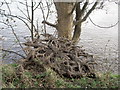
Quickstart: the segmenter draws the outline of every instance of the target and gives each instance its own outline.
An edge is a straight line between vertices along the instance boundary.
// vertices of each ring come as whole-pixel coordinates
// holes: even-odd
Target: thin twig
[[[1,50],[5,52],[13,53],[20,56],[25,59],[26,57],[16,52],[8,50],[2,49]]]
[[[41,5],[42,4],[41,2],[40,6],[42,13],[44,21],[46,20],[45,16],[44,11]],[[46,35],[46,26],[44,22],[43,25],[44,23],[44,29]]]
[[[46,20],[47,20],[49,15],[50,9],[48,2],[46,1],[48,12],[47,13]]]
[[[26,1],[26,7],[29,20],[30,20],[30,16],[29,11],[28,4],[27,0]]]
[[[18,7],[17,7],[19,11],[20,9],[21,14],[22,12],[23,14],[26,18],[27,21],[30,22],[30,18],[28,18],[28,17],[24,12],[23,10],[22,10]]]
[[[21,48],[25,54],[26,55],[27,55],[22,46],[19,39],[18,38],[15,32],[13,27],[10,25],[4,22],[1,22],[0,20],[0,23],[2,23],[6,25],[11,28],[14,35],[19,44]]]
[[[3,0],[5,1],[5,4],[6,4],[10,14],[11,14],[11,11],[9,6],[7,2],[6,1],[7,0]]]
[[[25,51],[24,51],[24,47],[23,49],[21,42],[20,44],[20,41],[17,36],[15,32],[13,27],[10,25],[9,25],[11,28],[13,33],[17,40],[19,44],[22,49],[26,55],[27,55]]]
[[[31,34],[32,42],[34,38],[33,33],[33,25],[34,17],[34,13],[33,6],[34,8],[33,4],[33,0],[31,0],[32,5],[31,8],[31,13],[32,11],[31,16]]]
[[[19,3],[25,6],[26,6],[26,5],[26,4],[20,1],[18,1]],[[32,6],[27,5],[29,7],[30,7]]]
[[[39,7],[41,2],[37,3],[39,4],[34,8],[34,11]]]
[[[101,26],[94,23],[92,19],[89,17],[89,18],[93,25],[94,25],[100,28],[111,28],[115,26],[119,23],[119,21],[113,25],[109,26],[104,27],[106,26]]]
[[[23,17],[20,16],[10,15],[9,14],[3,14],[4,16],[11,16],[11,17],[14,17],[20,20],[27,26],[28,29],[31,31],[30,27],[29,26],[26,21],[25,21],[27,19]],[[25,19],[25,20],[24,20]]]

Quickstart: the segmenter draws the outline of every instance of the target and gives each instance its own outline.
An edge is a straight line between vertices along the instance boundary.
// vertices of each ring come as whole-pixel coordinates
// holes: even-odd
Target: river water
[[[116,27],[108,28],[100,28],[92,24],[89,19],[84,23],[83,22],[82,28],[82,32],[79,44],[78,45],[83,47],[86,51],[87,52],[94,55],[95,60],[96,59],[99,66],[98,69],[101,71],[109,71],[109,70],[115,73],[118,73],[118,25],[114,26]],[[113,3],[109,3],[101,10],[95,10],[90,16],[94,23],[95,23],[101,26],[110,26],[114,24],[118,21],[118,5]],[[11,29],[9,28],[7,28],[3,30],[0,30],[1,34],[0,37],[2,41],[2,47],[5,49],[13,50],[18,52],[19,53],[23,53],[14,36]],[[26,37],[30,35],[30,33],[24,25],[23,23],[18,20],[16,20],[17,27],[14,28],[17,35],[21,42],[22,44],[25,40],[24,37]],[[19,56],[12,54],[10,54],[3,58],[4,63],[12,63],[13,61],[13,60],[21,58]],[[42,25],[41,23],[43,19],[42,20],[42,15],[40,16],[37,15],[39,14],[37,11],[36,16],[39,17],[39,23],[40,23],[39,27],[43,26]],[[51,22],[53,22],[57,19],[55,19],[55,15],[51,16],[50,16],[48,20]],[[47,27],[48,33],[53,33],[53,31],[54,29],[48,26]],[[13,7],[15,6],[10,6],[13,8],[12,11],[13,12],[18,15],[17,10]],[[4,25],[2,24],[0,24],[1,27],[4,27]],[[2,55],[4,56],[6,53]],[[41,27],[40,30],[41,32]]]

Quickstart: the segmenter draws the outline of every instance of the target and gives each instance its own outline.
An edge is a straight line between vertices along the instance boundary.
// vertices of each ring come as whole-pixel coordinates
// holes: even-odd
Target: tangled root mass
[[[40,63],[44,66],[47,66],[54,70],[54,71],[62,77],[71,78],[79,78],[85,76],[91,77],[95,77],[94,68],[95,70],[95,61],[93,57],[93,55],[89,55],[88,53],[84,53],[86,52],[79,46],[74,45],[71,41],[65,38],[56,38],[52,36],[51,37],[37,40],[33,42],[27,42],[23,44],[27,46],[26,47],[25,50],[27,54],[27,60],[37,60],[37,62],[42,62]]]

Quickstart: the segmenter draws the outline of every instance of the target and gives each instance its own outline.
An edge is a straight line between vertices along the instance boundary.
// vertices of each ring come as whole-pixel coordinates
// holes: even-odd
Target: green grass
[[[62,78],[56,75],[56,73],[52,73],[54,72],[50,70],[40,73],[34,72],[30,70],[22,69],[24,70],[20,69],[21,66],[17,64],[12,64],[10,65],[3,65],[2,68],[2,82],[3,82],[2,84],[3,88],[24,88],[39,87],[39,88],[43,87],[60,88],[120,88],[119,84],[120,80],[120,75],[117,75],[109,73],[102,74],[98,77],[94,79],[86,77],[79,79],[70,79]]]

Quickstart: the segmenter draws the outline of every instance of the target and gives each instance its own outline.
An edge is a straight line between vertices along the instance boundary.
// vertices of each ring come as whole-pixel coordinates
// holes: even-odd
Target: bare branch
[[[20,9],[20,13],[21,11],[26,18],[26,20],[30,22],[30,18],[25,14],[23,10],[22,10],[18,7],[17,7],[19,11]]]
[[[30,20],[30,17],[28,4],[27,0],[26,1],[26,7],[29,20]]]
[[[30,27],[29,26],[25,20],[27,20],[26,18],[20,16],[10,15],[9,14],[3,14],[4,16],[11,16],[11,17],[14,17],[22,21],[27,27],[31,31]],[[24,20],[25,19],[25,20]]]
[[[34,11],[39,7],[41,2],[37,3],[39,4],[34,8]]]
[[[32,11],[31,16],[31,35],[32,41],[34,39],[33,32],[33,23],[34,17],[34,13],[33,6],[34,8],[33,4],[33,0],[31,0],[32,5],[31,8],[31,13]]]
[[[44,11],[41,5],[42,4],[41,2],[40,6],[42,13],[44,21],[46,20],[45,16]],[[46,33],[46,27],[45,23],[43,23],[44,25],[45,35]]]
[[[26,6],[26,4],[20,1],[18,1],[19,3],[25,6]],[[28,5],[28,7],[32,7],[30,6]]]
[[[16,34],[14,29],[11,25],[4,22],[0,21],[0,23],[2,23],[6,25],[11,28],[14,35],[19,44],[21,48],[24,52],[26,55],[27,55],[23,48],[21,42],[20,44],[20,40],[19,40],[17,35]]]
[[[46,21],[47,20],[49,15],[50,9],[48,2],[46,0],[47,7],[48,11],[47,9],[48,13],[47,11]]]
[[[1,50],[5,52],[13,53],[20,56],[25,59],[26,57],[16,52],[8,50],[2,49]]]
[[[95,8],[97,6],[98,2],[96,1],[92,7],[88,12],[83,18],[82,20],[80,19],[75,22],[74,25],[77,25],[81,23],[82,22],[84,22],[91,13]]]
[[[33,4],[33,7],[35,7],[36,3],[35,1]],[[33,0],[33,1],[34,1],[35,0]]]
[[[97,6],[98,2],[97,0],[92,7],[85,16],[82,20],[83,23],[91,13],[95,8]]]
[[[26,7],[27,15],[25,14],[24,15],[30,20],[29,7],[32,7],[29,5],[28,4],[27,0],[25,0],[25,3],[18,1],[18,2]],[[19,9],[20,11],[22,11],[23,14],[24,12],[21,10],[20,9],[19,7]]]
[[[87,0],[82,8],[81,12],[83,13],[81,14],[84,14],[89,2],[87,1],[89,0]]]
[[[20,41],[17,36],[12,26],[10,24],[9,26],[11,27],[12,31],[18,42],[20,46],[26,55],[27,55],[23,48],[22,43],[21,45]]]
[[[104,27],[106,26],[101,26],[94,23],[90,17],[89,18],[93,25],[94,25],[100,28],[111,28],[115,26],[119,23],[119,21],[113,25],[109,26]]]
[[[6,1],[7,0],[3,0],[5,1],[5,4],[6,4],[10,14],[11,14],[11,11],[9,6],[7,2]]]
[[[38,22],[38,18],[36,21],[36,26],[35,30],[36,34],[35,35],[36,39],[39,39],[40,36],[39,33],[38,29],[39,31]]]
[[[57,27],[57,25],[50,23],[46,21],[42,21],[42,23],[46,24],[55,28]]]

